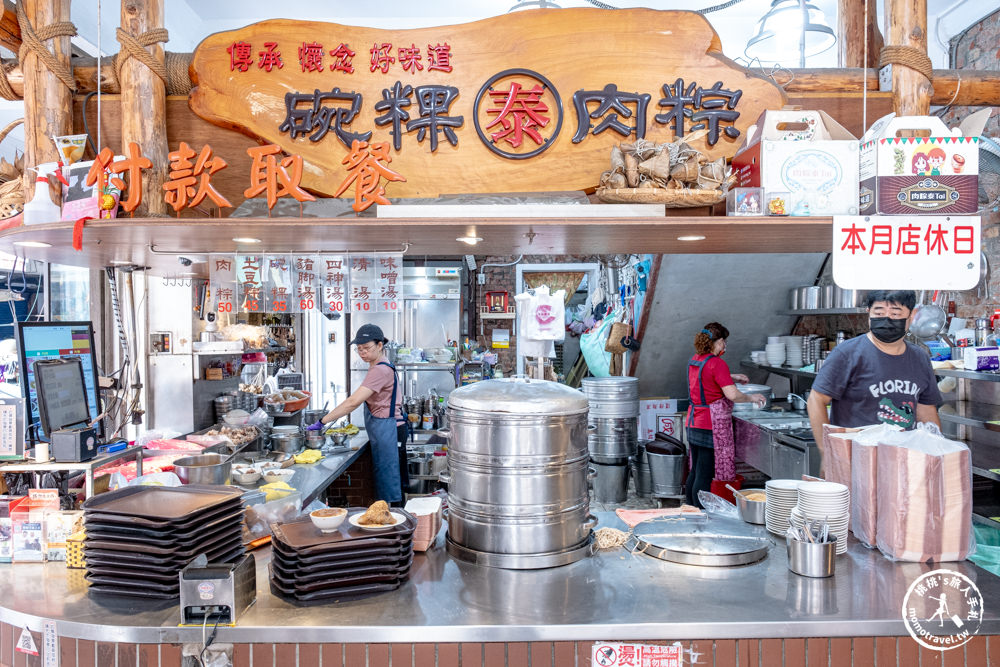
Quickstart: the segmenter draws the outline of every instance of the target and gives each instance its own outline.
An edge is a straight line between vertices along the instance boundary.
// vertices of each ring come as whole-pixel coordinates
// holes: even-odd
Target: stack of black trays
[[[225,486],[188,486],[173,487],[131,487],[94,496],[84,503],[86,538],[85,545],[86,575],[91,593],[154,599],[174,599],[179,597],[179,571],[200,554],[206,554],[210,562],[234,562],[244,554],[242,539],[243,506],[241,500],[242,490]]]
[[[416,518],[401,509],[393,508],[393,512],[403,515],[406,520],[395,526],[377,531],[367,531],[351,526],[347,520],[333,533],[322,533],[307,516],[288,523],[272,525],[272,554],[270,578],[272,592],[285,600],[304,605],[358,599],[398,588],[408,577],[413,558],[413,533],[417,524]],[[364,508],[350,508],[348,516],[364,512]]]

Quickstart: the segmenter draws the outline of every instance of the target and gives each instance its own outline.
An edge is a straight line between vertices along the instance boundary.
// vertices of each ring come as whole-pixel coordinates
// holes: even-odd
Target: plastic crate
[[[304,390],[304,377],[302,373],[286,373],[276,376],[278,389],[286,388],[295,389],[300,391]]]

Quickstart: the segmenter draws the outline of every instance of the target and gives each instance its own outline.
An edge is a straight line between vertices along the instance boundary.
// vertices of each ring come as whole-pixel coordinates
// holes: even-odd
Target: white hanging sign
[[[376,311],[381,312],[396,312],[401,309],[402,291],[402,253],[392,253],[388,254],[379,254],[375,255],[376,281]]]
[[[319,297],[317,293],[317,276],[322,259],[313,255],[293,255],[291,259],[292,263],[292,297],[289,312],[297,313],[308,312],[319,309]]]
[[[378,289],[377,280],[378,273],[374,256],[370,254],[351,254],[349,258],[350,262],[350,307],[352,313],[371,313],[376,311],[376,305]]]
[[[234,313],[238,308],[238,293],[237,286],[236,259],[233,255],[213,254],[208,257],[209,270],[210,291],[213,309],[219,313]]]
[[[833,216],[833,275],[836,285],[845,289],[967,290],[977,286],[980,273],[981,225],[979,216]]]
[[[343,314],[349,311],[349,261],[347,255],[325,255],[320,258],[320,269],[319,273],[322,293],[322,312],[326,314]]]
[[[46,619],[43,623],[43,667],[60,667],[60,652],[56,625],[56,621],[51,619]]]

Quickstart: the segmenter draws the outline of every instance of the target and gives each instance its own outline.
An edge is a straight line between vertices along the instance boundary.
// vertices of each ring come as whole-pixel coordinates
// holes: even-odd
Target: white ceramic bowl
[[[321,508],[310,513],[310,518],[315,526],[322,532],[327,533],[336,531],[346,518],[348,513],[346,509],[342,508]],[[323,516],[324,512],[332,514],[328,516]]]
[[[276,470],[269,470],[263,473],[264,479],[269,483],[282,482],[289,483],[296,471],[281,469]]]

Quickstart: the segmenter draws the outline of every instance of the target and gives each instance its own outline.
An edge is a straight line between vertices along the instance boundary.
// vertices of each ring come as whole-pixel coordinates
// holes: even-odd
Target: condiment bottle
[[[989,321],[985,318],[977,318],[975,321],[975,344],[977,347],[985,345]]]

